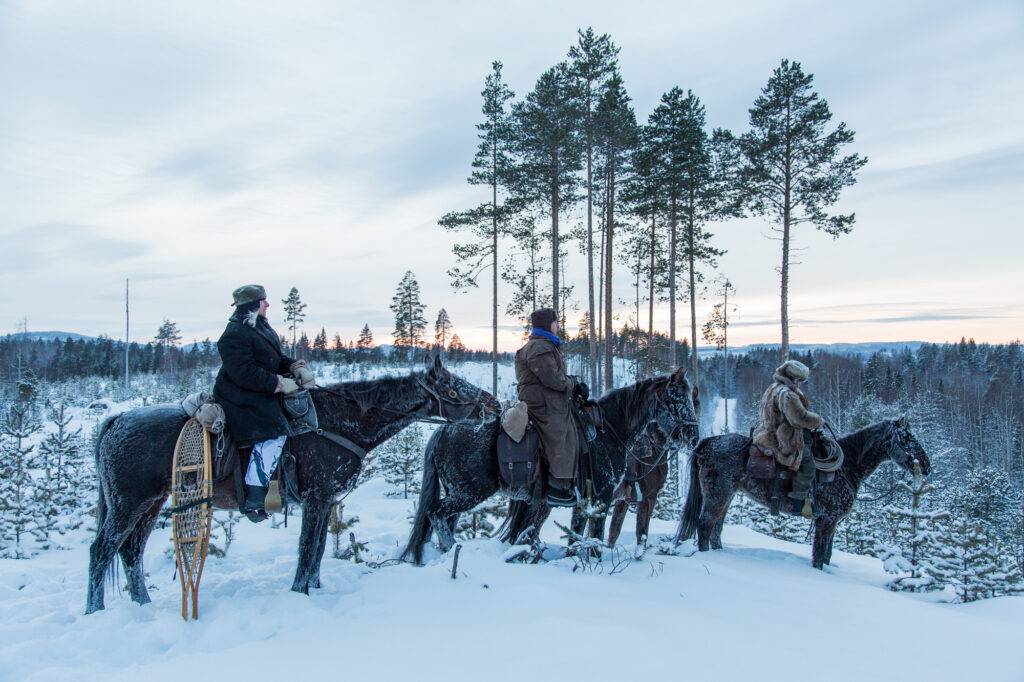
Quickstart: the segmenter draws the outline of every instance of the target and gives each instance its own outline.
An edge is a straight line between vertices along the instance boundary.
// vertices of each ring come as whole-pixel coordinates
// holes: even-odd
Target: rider
[[[214,398],[224,409],[228,427],[239,446],[252,446],[252,453],[245,475],[246,500],[241,511],[254,521],[266,520],[265,504],[269,483],[290,431],[287,419],[276,394],[286,395],[315,384],[315,378],[303,360],[296,361],[283,353],[279,337],[269,324],[266,315],[269,305],[264,287],[257,285],[244,285],[232,292],[235,310],[217,344],[222,363],[214,387]]]
[[[794,471],[792,490],[789,494],[791,511],[809,518],[814,516],[810,493],[815,474],[815,465],[809,437],[811,431],[819,430],[823,423],[822,417],[809,410],[809,402],[801,389],[811,374],[809,368],[799,361],[787,360],[774,373],[773,382],[763,395],[761,403],[762,422],[755,432],[753,438],[755,443],[767,454],[773,454],[778,462]]]
[[[574,506],[579,496],[574,487],[578,441],[578,435],[570,409],[570,402],[575,395],[585,397],[589,394],[587,385],[566,374],[566,363],[561,349],[562,341],[558,336],[559,328],[556,311],[550,308],[542,308],[531,313],[531,333],[528,341],[515,355],[515,369],[519,398],[526,403],[531,422],[537,430],[548,467],[548,482],[547,502],[553,506]]]

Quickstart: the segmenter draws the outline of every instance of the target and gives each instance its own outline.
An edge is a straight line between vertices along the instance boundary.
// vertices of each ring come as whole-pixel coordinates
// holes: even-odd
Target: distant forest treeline
[[[0,337],[0,376],[5,386],[14,386],[20,377],[29,373],[37,379],[59,381],[92,376],[118,378],[124,375],[124,342],[106,338],[29,339],[15,335]],[[220,361],[215,342],[207,340],[183,346],[156,342],[131,343],[129,347],[129,370],[132,374],[161,373],[180,375],[220,366]],[[317,362],[354,363],[383,363],[391,357],[391,348],[372,345],[359,346],[354,342],[321,342],[319,334],[311,343],[303,333],[294,349],[296,358]],[[450,345],[444,350],[448,360],[491,360],[490,351],[478,351]],[[425,354],[438,349],[433,346],[427,346],[416,351]],[[403,352],[397,360],[408,363],[407,355]],[[282,338],[284,348],[290,348],[290,344]],[[502,359],[507,360],[512,356],[503,353]]]

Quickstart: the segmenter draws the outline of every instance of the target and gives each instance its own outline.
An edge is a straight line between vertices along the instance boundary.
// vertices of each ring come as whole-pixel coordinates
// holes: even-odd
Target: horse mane
[[[667,386],[670,377],[664,376],[659,376],[641,380],[633,384],[612,390],[601,397],[598,401],[607,419],[624,432],[632,432],[637,429],[641,421],[646,415],[646,409],[652,397]]]
[[[855,462],[859,464],[863,454],[875,447],[880,439],[890,434],[893,424],[892,420],[882,420],[840,437],[838,441],[844,451],[855,455]]]
[[[358,407],[360,416],[365,415],[372,407],[379,407],[393,403],[401,394],[401,389],[405,387],[408,382],[419,379],[423,376],[423,372],[413,372],[407,375],[395,376],[385,376],[371,380],[365,380],[337,382],[325,386],[326,390],[314,390],[318,399],[327,405],[338,408],[346,401],[353,403]]]

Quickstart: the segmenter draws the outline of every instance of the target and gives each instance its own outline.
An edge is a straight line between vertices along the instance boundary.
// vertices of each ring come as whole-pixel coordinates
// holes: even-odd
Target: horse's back
[[[169,485],[174,448],[181,430],[188,418],[177,403],[168,403],[135,408],[115,416],[106,424],[97,447],[97,465],[100,475],[112,482],[116,481],[134,486]]]
[[[692,453],[703,464],[723,463],[727,461],[735,460],[740,461],[748,442],[748,437],[737,433],[726,433],[702,438]]]
[[[482,421],[466,420],[449,423],[438,428],[431,437],[426,448],[427,456],[432,457],[442,478],[449,484],[461,479],[468,483],[480,480],[481,475],[497,486],[498,469],[495,445],[499,426],[496,418]]]

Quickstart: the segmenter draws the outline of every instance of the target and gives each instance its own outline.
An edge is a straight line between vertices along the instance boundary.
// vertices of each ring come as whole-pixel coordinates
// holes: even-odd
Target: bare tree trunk
[[[676,344],[676,281],[677,225],[676,199],[674,191],[670,198],[670,243],[669,266],[669,287],[670,319],[669,323],[670,351],[670,367],[673,371],[677,367]]]
[[[723,389],[725,405],[724,424],[725,432],[728,433],[729,400],[728,365],[728,289],[727,285],[724,289],[723,320],[723,342],[724,356],[723,361],[724,365],[723,378]]]
[[[699,382],[699,375],[697,351],[697,330],[695,303],[696,299],[695,280],[695,236],[693,214],[694,207],[691,198],[691,208],[688,223],[688,233],[687,237],[688,245],[689,291],[691,322],[691,370],[692,374],[691,381],[692,385],[697,386]]]
[[[786,128],[785,133],[786,139],[784,189],[782,254],[781,279],[781,356],[783,361],[788,360],[790,343],[789,336],[788,297],[789,274],[791,199],[791,155],[789,121],[789,106],[787,106]]]
[[[597,342],[598,356],[603,357],[605,345],[607,341],[604,334],[604,317],[605,305],[604,300],[605,290],[604,283],[606,275],[605,267],[606,233],[603,216],[602,216],[600,232],[599,272],[598,279],[598,322],[597,326],[598,334]],[[599,387],[603,385],[604,363],[598,363],[597,370],[597,382],[594,386]]]
[[[593,213],[592,204],[593,186],[592,175],[593,135],[591,117],[591,100],[588,81],[587,106],[587,128],[588,132],[587,145],[587,218],[588,300],[589,374],[589,379],[592,385],[597,386],[597,328],[595,322],[595,297],[593,243]]]
[[[615,189],[613,149],[609,153],[609,160],[607,174],[607,202],[605,265],[605,336],[606,340],[605,359],[605,390],[611,390],[614,386],[613,354],[614,350],[614,335],[612,311],[613,257],[614,235],[614,193]]]
[[[559,190],[557,166],[557,159],[556,157],[552,182],[551,216],[552,224],[552,298],[552,307],[556,312],[556,319],[562,320],[559,308],[560,291],[559,286],[559,253],[560,249],[559,228]]]
[[[645,375],[651,377],[653,368],[653,318],[655,281],[655,255],[656,219],[652,208],[650,243],[649,292],[647,346],[647,358]]]
[[[496,398],[498,395],[498,233],[497,202],[497,145],[495,141],[492,145],[492,393]]]

